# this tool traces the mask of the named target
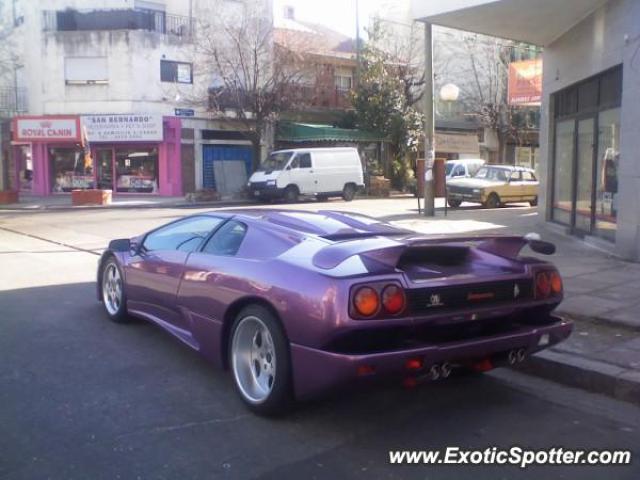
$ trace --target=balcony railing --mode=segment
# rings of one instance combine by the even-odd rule
[[[27,111],[27,92],[25,88],[8,88],[0,88],[0,114],[6,114],[23,113]]]
[[[167,14],[161,11],[136,9],[80,11],[69,9],[61,11],[43,11],[43,30],[55,32],[74,31],[100,31],[123,30],[142,30],[183,37],[192,37],[193,23],[189,17]]]

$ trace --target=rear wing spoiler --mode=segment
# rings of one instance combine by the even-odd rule
[[[547,255],[555,254],[555,245],[549,242],[542,241],[537,234],[529,234],[525,236],[491,236],[443,237],[407,239],[400,241],[385,237],[364,238],[357,241],[347,241],[335,243],[322,249],[314,255],[312,262],[315,267],[325,270],[333,269],[349,258],[358,255],[378,262],[389,267],[395,268],[400,258],[407,250],[423,248],[448,246],[457,247],[465,246],[475,248],[491,254],[511,259],[517,258],[521,250],[527,245],[535,252]]]

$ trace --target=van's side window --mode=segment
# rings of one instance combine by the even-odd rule
[[[304,154],[297,155],[296,159],[294,159],[298,161],[298,168],[312,168],[311,157],[310,153],[306,153]]]

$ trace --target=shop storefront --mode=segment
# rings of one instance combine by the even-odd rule
[[[15,182],[23,193],[46,196],[52,194],[68,193],[75,189],[91,189],[95,188],[112,190],[116,194],[153,194],[167,196],[182,195],[182,185],[180,159],[180,119],[150,114],[117,114],[110,115],[17,117],[13,125],[13,158]]]
[[[617,213],[619,208],[618,179],[620,156],[620,109],[622,89],[622,67],[616,67],[554,94],[554,156],[552,160],[552,203],[551,220],[568,226],[574,233],[597,236],[614,241],[617,227]]]

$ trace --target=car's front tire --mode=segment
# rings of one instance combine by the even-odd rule
[[[299,192],[298,188],[294,185],[291,185],[287,186],[284,192],[284,198],[285,202],[290,203],[294,203],[298,201],[299,196]]]
[[[501,202],[500,201],[500,197],[494,192],[492,192],[485,203],[485,207],[490,209],[494,209],[499,207]]]
[[[112,256],[105,261],[101,274],[101,288],[102,302],[109,319],[117,323],[125,323],[130,320],[126,307],[126,298],[124,284],[124,279],[121,268],[115,258]]]
[[[287,338],[279,322],[268,309],[260,305],[252,305],[243,309],[236,318],[232,327],[229,342],[229,361],[236,389],[244,402],[252,411],[265,415],[281,414],[291,402],[293,397],[292,392],[291,365]]]
[[[456,208],[460,207],[461,203],[462,203],[461,200],[457,199],[453,199],[449,198],[447,201],[448,205],[452,208]]]

